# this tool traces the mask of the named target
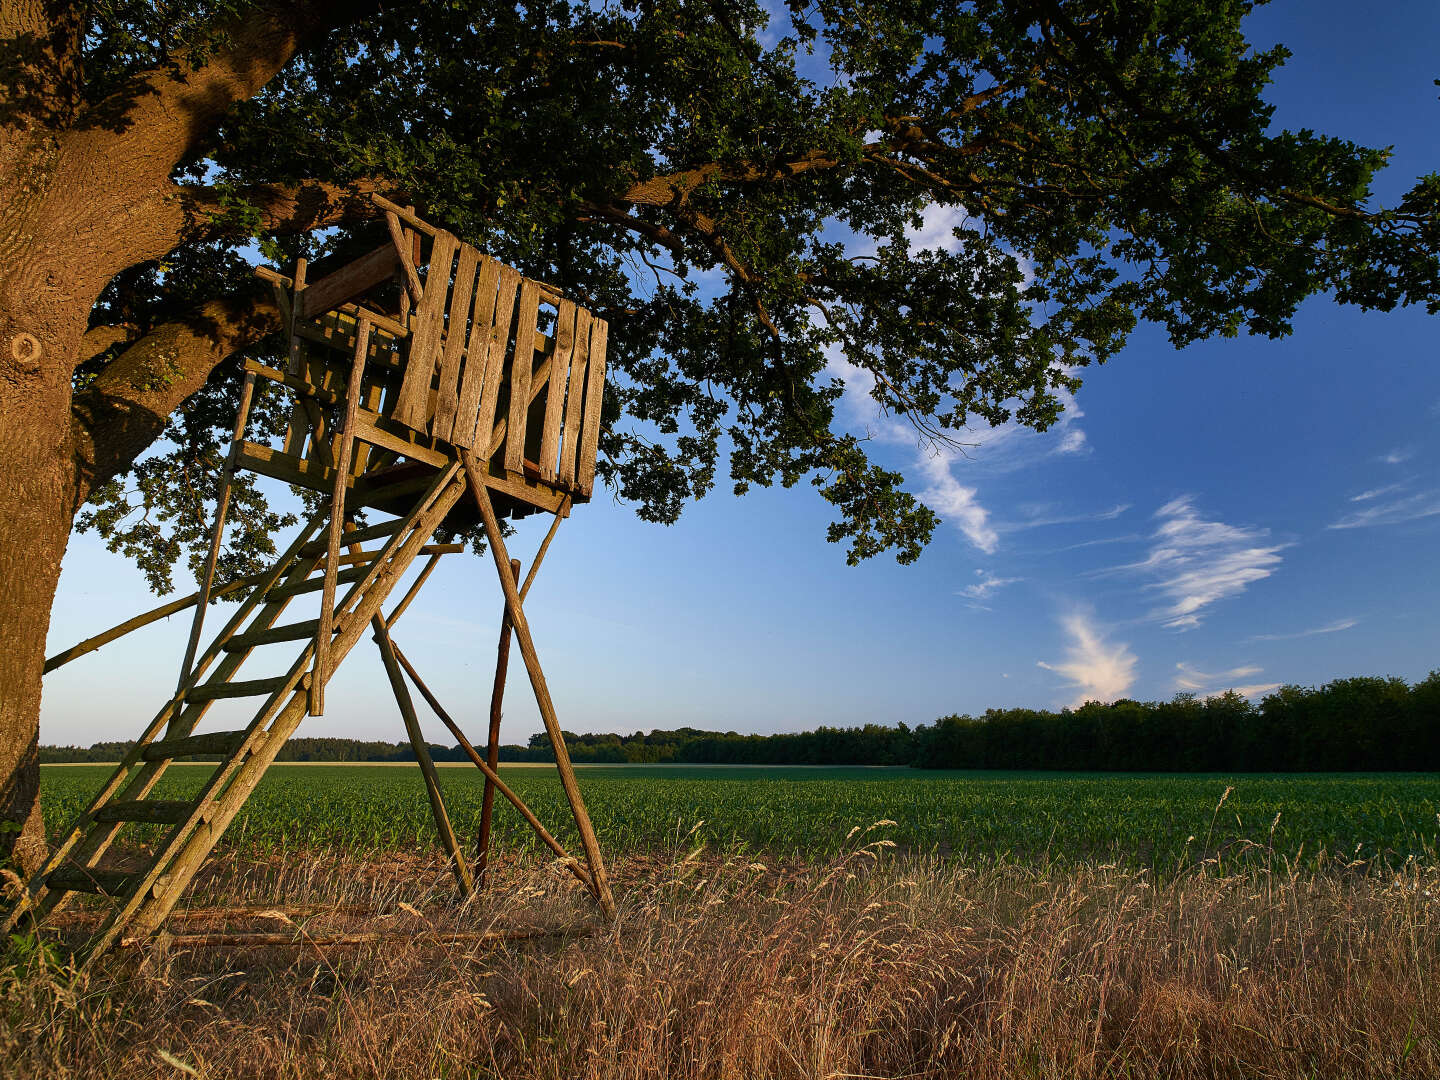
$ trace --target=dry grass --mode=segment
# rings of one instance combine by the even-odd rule
[[[1436,981],[1440,936],[1440,874],[1411,862],[1398,872],[1338,867],[1331,872],[1222,874],[1214,867],[1159,884],[1143,873],[1103,865],[1053,871],[893,858],[874,844],[832,864],[778,866],[708,857],[626,860],[615,869],[623,911],[619,930],[500,944],[441,947],[414,940],[347,948],[179,948],[162,942],[129,951],[83,975],[30,957],[0,971],[0,1071],[12,1077],[538,1077],[551,1078],[1134,1077],[1440,1077],[1440,1025]],[[386,861],[318,857],[301,867],[292,855],[289,871],[231,860],[200,885],[195,902],[310,904],[308,917],[251,916],[250,927],[312,935],[347,929],[483,929],[490,926],[571,927],[593,918],[583,896],[554,868],[500,867],[492,893],[468,905],[452,904],[443,866],[399,857]],[[175,924],[188,932],[214,925],[201,911]]]

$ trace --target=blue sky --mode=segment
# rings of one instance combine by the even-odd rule
[[[723,485],[670,528],[647,525],[603,493],[562,527],[526,607],[562,721],[569,730],[637,730],[680,725],[765,732],[832,724],[927,723],[941,715],[1007,705],[1054,707],[1090,697],[1168,698],[1180,689],[1203,693],[1373,673],[1419,679],[1440,665],[1440,370],[1434,362],[1440,319],[1415,311],[1365,314],[1316,297],[1301,310],[1290,338],[1211,341],[1177,352],[1155,328],[1142,326],[1120,357],[1091,371],[1063,423],[1042,435],[1010,429],[966,433],[967,454],[934,456],[905,427],[877,414],[855,379],[840,411],[848,427],[873,433],[877,461],[904,471],[946,519],[918,564],[903,568],[886,558],[847,568],[841,547],[823,542],[829,509],[807,486],[731,498]],[[1253,15],[1247,29],[1256,46],[1282,41],[1295,53],[1270,92],[1278,123],[1397,148],[1379,193],[1391,201],[1420,173],[1440,169],[1440,105],[1436,99],[1440,5],[1381,4],[1363,14],[1337,3],[1278,3]],[[476,738],[483,732],[501,601],[489,559],[450,556],[394,634],[422,673]],[[47,677],[41,739],[54,745],[134,736],[173,687],[189,619],[175,617]],[[51,652],[155,604],[137,572],[91,536],[72,537],[51,627]],[[373,649],[363,640],[327,692],[327,715],[306,720],[300,734],[402,739],[404,732]],[[503,730],[506,741],[522,741],[541,726],[516,657]],[[531,518],[512,546],[527,561],[544,527]],[[943,243],[949,223],[932,215],[925,235]]]

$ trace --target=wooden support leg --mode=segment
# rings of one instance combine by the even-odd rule
[[[378,646],[410,739],[414,747],[424,780],[432,811],[442,843],[450,859],[463,896],[469,898],[475,892],[475,886],[447,813],[438,781],[438,775],[425,743],[411,698],[398,662],[383,616],[378,614],[371,620],[375,640]]]
[[[222,540],[239,449],[243,442],[254,392],[255,374],[248,371],[244,377],[232,441],[223,470],[210,548],[197,595],[197,604],[177,686],[177,694],[183,690],[190,676],[202,631],[206,610],[210,601],[217,562]]]
[[[314,647],[314,663],[309,692],[308,712],[312,715],[322,715],[324,708],[324,690],[332,671],[331,644],[335,629],[335,606],[336,583],[345,510],[345,496],[350,458],[355,439],[354,435],[371,329],[370,321],[363,315],[358,320],[356,343],[332,466],[334,477],[330,507],[327,556],[321,606]]]
[[[462,749],[494,788],[512,804],[540,838],[586,888],[595,891],[586,872],[564,849],[548,831],[530,809],[503,781],[481,756],[420,677],[399,646],[393,646],[396,657],[404,670],[437,715],[457,740]]]
[[[515,576],[512,572],[498,520],[482,474],[472,453],[463,449],[458,452],[465,467],[470,490],[481,513],[489,548],[496,565],[514,629],[538,705],[555,753],[557,770],[581,838],[596,898],[607,918],[615,919],[616,911],[595,833],[584,804],[523,609]]]
[[[487,747],[487,763],[492,771],[497,771],[499,763],[499,744],[503,697],[507,673],[512,629],[507,607],[502,613],[496,668],[491,700]],[[477,887],[483,888],[485,883],[495,789],[492,782],[487,775],[484,787],[476,851],[476,871]],[[511,559],[512,576],[519,577],[520,560]]]

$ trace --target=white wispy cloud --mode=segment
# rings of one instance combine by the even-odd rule
[[[1291,633],[1254,635],[1244,640],[1248,642],[1289,640],[1344,631],[1355,626],[1361,621],[1357,618],[1343,618],[1325,625]]]
[[[1289,544],[1268,542],[1269,529],[1231,525],[1203,518],[1195,508],[1193,496],[1181,496],[1162,506],[1154,516],[1161,521],[1151,538],[1151,548],[1145,560],[1113,568],[1101,573],[1133,572],[1158,578],[1146,586],[1164,594],[1170,602],[1155,614],[1168,629],[1188,630],[1200,625],[1205,608],[1217,602],[1243,593],[1248,586],[1272,575],[1282,561],[1280,554]]]
[[[1041,554],[1058,554],[1070,551],[1091,547],[1122,543],[1131,543],[1148,539],[1145,535],[1137,533],[1129,533],[1111,537],[1107,537],[1085,541],[1049,550]]]
[[[1217,695],[1231,689],[1247,698],[1270,692],[1279,687],[1280,683],[1236,685],[1238,680],[1262,673],[1263,668],[1251,665],[1237,667],[1226,671],[1211,674],[1200,671],[1190,664],[1182,662],[1176,664],[1175,689],[1193,692],[1202,697]]]
[[[1415,454],[1415,449],[1412,447],[1399,447],[1381,456],[1379,460],[1386,464],[1395,465],[1401,464],[1411,459]]]
[[[1003,587],[1023,581],[1022,577],[999,578],[982,569],[978,569],[974,572],[981,580],[960,590],[960,595],[976,600],[985,600],[994,592]]]
[[[1000,524],[996,527],[1003,533],[1048,526],[1108,521],[1116,519],[1130,509],[1132,504],[1124,503],[1097,512],[1073,514],[1058,513],[1049,505],[1033,506],[1022,508],[1022,518]]]
[[[1349,501],[1354,502],[1368,501],[1399,490],[1405,486],[1405,482],[1398,482],[1371,489],[1351,497]]]
[[[1054,455],[1075,455],[1089,452],[1088,440],[1078,423],[1084,414],[1068,391],[1056,391],[1064,409],[1058,421],[1044,434],[1010,421],[999,426],[952,431],[953,443],[939,443],[921,436],[906,419],[883,411],[874,398],[875,376],[846,359],[837,347],[829,348],[827,371],[844,384],[839,413],[851,427],[884,444],[912,447],[914,464],[927,486],[917,494],[985,555],[993,554],[999,547],[1000,533],[974,482],[961,482],[955,470],[995,472],[1022,468]],[[954,230],[975,230],[982,223],[959,208],[930,203],[921,212],[919,226],[906,230],[913,249],[953,252],[960,246]],[[852,254],[873,253],[873,239],[852,236],[846,244]],[[1022,259],[1018,259],[1021,271],[1028,274],[1032,268]]]
[[[978,488],[959,483],[951,469],[956,455],[944,447],[921,451],[917,463],[930,483],[919,495],[920,499],[957,527],[974,546],[987,555],[995,552],[999,545],[999,536],[989,519],[989,511],[977,500]]]
[[[1396,524],[1440,514],[1440,491],[1431,490],[1370,507],[1344,517],[1328,526],[1329,529],[1347,529]]]
[[[1078,706],[1089,700],[1110,701],[1123,696],[1134,683],[1137,658],[1130,650],[1128,644],[1108,642],[1086,613],[1076,612],[1061,618],[1060,623],[1068,638],[1064,659],[1056,664],[1037,660],[1038,666],[1063,676],[1078,693],[1071,704]]]

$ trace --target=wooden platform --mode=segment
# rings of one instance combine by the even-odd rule
[[[338,427],[343,425],[349,379],[360,379],[352,435],[359,443],[345,483],[353,492],[353,505],[389,509],[386,492],[397,483],[423,480],[467,449],[481,462],[500,517],[518,518],[537,511],[554,513],[590,498],[593,489],[605,376],[608,323],[543,283],[532,280],[384,200],[378,200],[386,214],[390,241],[309,281],[303,264],[290,276],[262,268],[260,274],[274,284],[290,330],[289,361],[284,370],[250,361],[246,370],[287,388],[296,398],[282,446],[244,444],[239,465],[298,486],[331,493]],[[465,499],[446,526],[475,524],[473,500]]]

